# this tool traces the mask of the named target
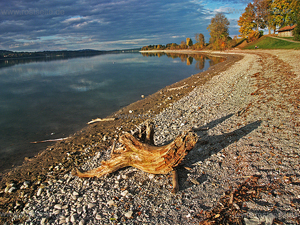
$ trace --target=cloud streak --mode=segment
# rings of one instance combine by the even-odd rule
[[[0,4],[0,49],[20,51],[34,51],[68,49],[71,50],[88,48],[101,50],[139,47],[149,44],[164,44],[172,42],[179,43],[187,37],[194,38],[194,33],[203,33],[208,40],[209,36],[206,29],[210,21],[216,12],[221,11],[231,16],[231,19],[238,19],[238,15],[234,16],[231,12],[235,9],[229,7],[230,3],[237,0],[225,0],[218,2],[211,3],[207,1],[188,0],[184,1],[180,0],[167,0],[163,1],[157,0],[104,0],[100,1],[96,0],[55,0],[51,1],[31,0],[24,1],[20,0],[13,1],[2,1]],[[237,34],[237,28],[233,25],[231,30],[232,35]],[[245,8],[245,3],[237,3],[241,7]]]

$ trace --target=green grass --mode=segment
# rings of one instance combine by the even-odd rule
[[[264,36],[254,42],[250,43],[243,48],[246,49],[255,49],[255,46],[258,46],[258,49],[300,49],[300,43],[296,43],[290,42],[283,40],[276,39]]]
[[[294,40],[294,37],[278,37],[281,38],[287,39]]]

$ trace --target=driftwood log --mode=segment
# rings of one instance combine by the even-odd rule
[[[131,134],[127,133],[119,137],[119,141],[123,146],[117,149],[112,148],[111,159],[106,161],[102,161],[101,166],[92,170],[82,173],[77,170],[72,174],[81,177],[101,177],[125,167],[131,166],[151,174],[167,174],[172,172],[173,178],[173,188],[172,193],[176,193],[179,190],[177,174],[175,167],[182,161],[187,154],[195,145],[198,139],[197,135],[192,131],[187,131],[178,136],[174,141],[164,146],[154,146],[153,138],[154,132],[152,124],[148,123],[145,127],[143,131],[139,132],[139,140]],[[140,141],[146,142],[144,144]]]

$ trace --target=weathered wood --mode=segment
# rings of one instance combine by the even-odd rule
[[[114,121],[117,119],[115,118],[98,118],[94,119],[88,122],[87,124],[93,124],[91,123],[101,122]]]
[[[122,144],[123,148],[113,149],[111,153],[111,159],[106,161],[102,161],[101,166],[92,170],[82,173],[77,170],[73,174],[80,177],[101,177],[125,167],[132,166],[148,173],[155,174],[166,174],[173,171],[173,184],[174,188],[172,192],[176,192],[178,189],[177,173],[174,169],[184,158],[187,154],[195,145],[198,139],[197,135],[192,131],[187,131],[178,136],[173,142],[164,146],[156,146],[140,142],[137,138],[127,132],[119,138],[119,142]],[[153,143],[153,124],[148,124],[146,127],[146,131],[145,141],[149,143]]]
[[[166,90],[168,91],[178,90],[182,89],[188,85],[186,83],[185,85],[178,87],[170,88]]]
[[[178,176],[177,170],[174,168],[172,172],[172,174],[173,188],[172,193],[174,193],[174,194],[179,191]]]
[[[50,139],[41,141],[37,141],[31,142],[29,143],[34,143],[34,144],[38,143],[53,142],[54,142],[66,140],[70,137],[66,137],[64,138]]]

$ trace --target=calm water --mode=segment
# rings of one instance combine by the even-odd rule
[[[89,120],[99,117],[104,117],[135,101],[140,99],[142,94],[146,96],[168,85],[207,69],[214,61],[202,56],[198,60],[184,56],[174,56],[158,55],[161,57],[151,57],[136,53],[130,54],[109,54],[86,58],[76,58],[63,60],[33,62],[11,65],[9,61],[0,61],[0,109],[0,172],[22,163],[25,156],[31,157],[44,148],[49,144],[31,144],[29,142],[65,137],[84,127]]]

